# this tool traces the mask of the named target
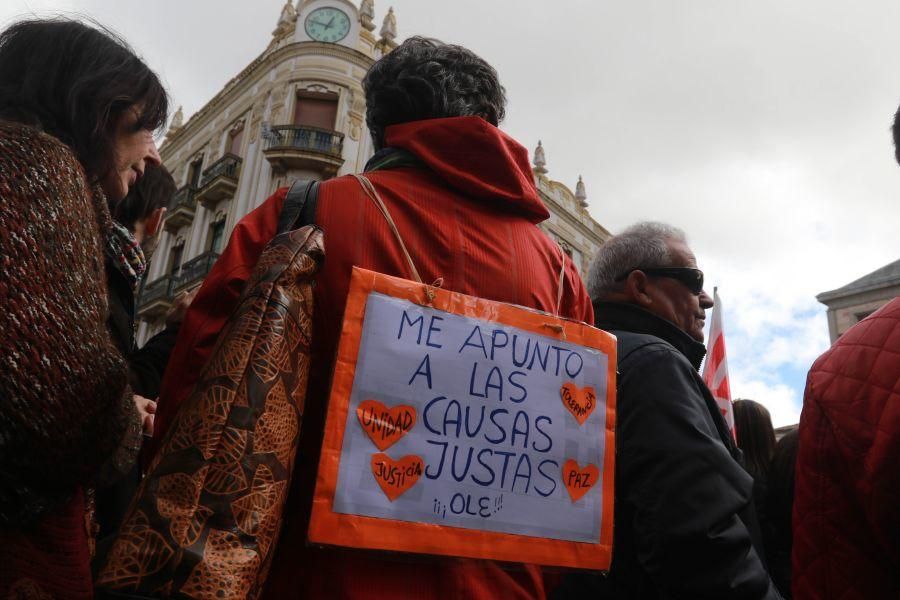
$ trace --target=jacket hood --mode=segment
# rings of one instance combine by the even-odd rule
[[[694,369],[699,371],[703,359],[706,353],[706,349],[704,344],[695,340],[672,322],[633,304],[604,301],[594,301],[596,327],[607,331],[618,330],[655,336],[669,343],[689,360]]]
[[[525,216],[534,224],[549,219],[549,213],[539,196],[526,149],[512,138],[480,117],[467,116],[416,121],[390,126],[385,130],[385,146],[404,150],[412,154],[452,188],[467,196]]]

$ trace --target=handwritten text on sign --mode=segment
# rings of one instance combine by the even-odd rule
[[[512,327],[444,312],[372,292],[368,298],[355,377],[344,434],[334,506],[335,512],[573,541],[593,542],[599,539],[605,410],[593,410],[606,395],[607,356],[601,352]]]

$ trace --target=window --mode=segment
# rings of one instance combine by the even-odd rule
[[[177,273],[181,265],[184,248],[184,242],[182,241],[171,248],[168,271],[171,276]]]
[[[297,97],[294,114],[294,124],[307,126],[330,130],[335,130],[338,100],[338,94],[332,93],[300,92]]]
[[[188,182],[191,186],[195,188],[199,186],[200,179],[202,174],[202,156],[191,163],[189,169],[189,173]]]
[[[242,157],[241,150],[243,135],[243,126],[232,129],[229,133],[229,142],[228,153],[240,157]]]
[[[225,221],[224,215],[210,225],[209,244],[209,251],[220,253],[221,251],[224,239]]]

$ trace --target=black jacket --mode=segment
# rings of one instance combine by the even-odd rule
[[[597,326],[617,336],[618,356],[614,544],[610,575],[570,575],[555,595],[559,598],[605,598],[651,600],[661,598],[752,600],[779,598],[761,559],[762,546],[752,502],[753,480],[740,464],[741,456],[709,390],[698,373],[706,348],[668,321],[635,306],[615,303],[596,303]]]
[[[163,373],[176,340],[178,332],[178,325],[170,325],[146,342],[144,346],[137,349],[135,337],[135,295],[127,279],[107,260],[106,266],[109,306],[108,326],[117,347],[126,358],[129,366],[129,378],[132,389],[135,393],[154,400],[158,395]]]
[[[178,326],[169,326],[148,341],[141,349],[137,349],[134,331],[135,307],[135,295],[126,277],[107,259],[105,267],[107,278],[109,312],[107,324],[115,344],[127,361],[130,385],[134,393],[154,400],[158,395],[163,373],[177,337]],[[96,490],[96,516],[99,527],[98,538],[98,555],[104,550],[119,526],[140,482],[140,466],[136,463],[126,476],[112,485]]]

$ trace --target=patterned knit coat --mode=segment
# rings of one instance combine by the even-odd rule
[[[107,305],[102,246],[110,217],[102,191],[90,189],[81,165],[67,146],[50,136],[23,125],[0,121],[0,597],[40,597],[39,591],[57,598],[91,598],[88,543],[82,487],[113,479],[132,464],[141,441],[140,422],[128,387],[125,361],[111,343],[106,324]]]

